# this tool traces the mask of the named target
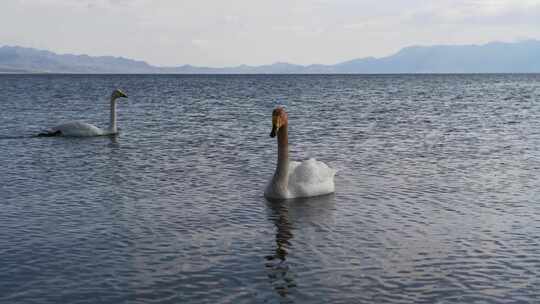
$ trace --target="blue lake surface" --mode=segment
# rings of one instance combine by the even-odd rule
[[[177,76],[155,75],[1,75],[0,84],[0,303],[534,303],[540,296],[540,75],[313,75]],[[277,144],[269,137],[272,109],[279,103],[287,106],[292,159],[300,160],[315,156],[337,170],[335,195],[281,202],[268,202],[262,194],[275,169]],[[34,138],[39,131],[62,122],[80,120],[106,127],[108,123],[108,95],[117,86],[131,96],[118,104],[120,135],[116,137],[76,138]]]

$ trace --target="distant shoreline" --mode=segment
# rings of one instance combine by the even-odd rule
[[[449,45],[415,46],[407,47],[390,56],[378,58],[372,57],[359,58],[332,64],[316,64],[302,65],[283,62],[253,66],[245,65],[222,67],[210,67],[187,65],[164,67],[154,66],[145,62],[122,57],[104,56],[93,57],[85,55],[57,54],[53,52],[15,46],[0,47],[0,73],[43,74],[126,74],[220,75],[289,74],[295,75],[325,74],[352,74],[356,75],[387,74],[500,74],[504,73],[531,74],[540,73],[540,40],[530,40],[513,43],[494,42],[481,45]]]

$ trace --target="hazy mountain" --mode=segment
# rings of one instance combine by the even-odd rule
[[[540,41],[525,41],[517,43],[505,43],[495,42],[482,45],[462,45],[450,46],[446,45],[423,47],[418,46],[408,47],[391,56],[378,59],[372,58],[353,60],[335,65],[340,72],[349,73],[467,73],[540,73]]]
[[[28,48],[4,46],[0,50],[0,71],[21,70],[32,72],[57,73],[148,73],[155,72],[155,68],[142,61],[137,61],[119,57],[104,56],[100,57],[93,57],[85,55],[73,55],[69,54],[61,55],[52,52]]]
[[[52,52],[28,48],[4,46],[0,48],[0,73],[156,73],[179,74],[254,74],[341,73],[540,73],[540,41],[532,40],[515,43],[507,43],[495,42],[482,45],[457,45],[415,46],[404,48],[397,53],[388,57],[376,58],[372,57],[352,60],[332,65],[311,65],[305,66],[286,63],[277,63],[269,65],[255,66],[244,65],[224,68],[198,67],[189,65],[175,67],[158,67],[149,65],[146,62],[111,56],[93,57],[85,55],[56,54]]]

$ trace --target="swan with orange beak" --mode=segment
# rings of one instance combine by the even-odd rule
[[[275,172],[265,191],[265,197],[272,199],[285,199],[316,196],[332,193],[335,191],[334,178],[336,171],[325,164],[313,158],[300,162],[289,160],[288,135],[288,116],[284,108],[278,107],[273,110],[272,117],[272,129],[269,137],[277,137],[278,151],[277,164]]]

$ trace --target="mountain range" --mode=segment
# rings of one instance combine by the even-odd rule
[[[379,58],[371,57],[351,60],[331,65],[314,64],[310,65],[299,65],[280,62],[268,65],[256,66],[243,65],[232,67],[217,68],[186,65],[175,67],[157,67],[144,62],[121,57],[103,56],[96,57],[85,55],[57,54],[49,51],[13,46],[6,46],[0,47],[0,73],[81,73],[158,74],[339,74],[424,73],[540,73],[540,40],[529,40],[515,43],[493,42],[482,45],[455,45],[413,46],[404,48],[392,55]]]

